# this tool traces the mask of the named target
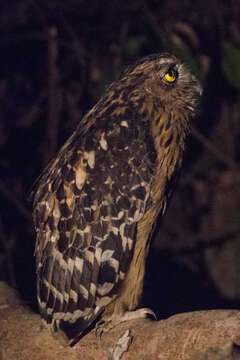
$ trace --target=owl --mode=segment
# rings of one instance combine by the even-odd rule
[[[146,260],[152,235],[157,219],[165,214],[169,200],[172,194],[182,163],[186,139],[189,132],[190,122],[194,116],[201,90],[199,82],[175,56],[167,53],[161,53],[148,56],[138,61],[124,71],[121,77],[107,88],[105,93],[96,104],[80,121],[75,131],[63,146],[54,160],[50,163],[41,176],[34,193],[33,215],[36,232],[36,243],[35,250],[37,281],[37,297],[41,315],[50,326],[54,334],[58,335],[72,345],[86,333],[97,321],[98,330],[106,331],[123,321],[147,316],[152,311],[146,308],[137,309],[142,292]]]

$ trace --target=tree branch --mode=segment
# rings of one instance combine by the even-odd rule
[[[41,360],[45,359],[52,360],[78,360],[82,359],[87,360],[101,359],[105,360],[139,360],[143,359],[148,360],[158,359],[169,360],[232,360],[240,358],[240,312],[236,310],[222,310],[202,311],[175,315],[165,320],[157,321],[146,320],[142,319],[123,323],[108,333],[102,336],[101,340],[97,339],[93,331],[88,334],[73,347],[65,347],[51,336],[48,328],[44,327],[39,316],[20,303],[16,293],[5,284],[0,282],[0,360],[7,360],[11,359],[18,360]],[[119,347],[123,347],[123,351],[119,351]]]
[[[214,145],[214,143],[201,133],[193,126],[191,128],[191,132],[194,137],[203,145],[205,149],[207,149],[209,153],[212,153],[219,161],[223,163],[229,168],[231,168],[235,170],[239,170],[239,165],[231,158],[225,154],[219,149]]]

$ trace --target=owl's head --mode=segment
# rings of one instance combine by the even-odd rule
[[[182,108],[183,106],[194,109],[198,99],[202,92],[201,86],[199,82],[196,78],[187,68],[182,62],[173,55],[168,53],[163,53],[161,54],[154,54],[143,58],[138,61],[132,66],[127,69],[124,74],[124,77],[129,79],[133,83],[135,83],[135,88],[147,96],[158,98],[164,107]]]

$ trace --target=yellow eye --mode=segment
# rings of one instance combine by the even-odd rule
[[[169,70],[164,76],[165,80],[166,80],[171,83],[173,83],[176,79],[177,77],[175,71],[171,70]]]

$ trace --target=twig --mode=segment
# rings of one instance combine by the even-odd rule
[[[87,53],[82,44],[79,38],[73,28],[62,13],[60,13],[63,26],[67,33],[71,38],[71,42],[65,43],[65,45],[68,45],[71,50],[74,51],[74,56],[75,54],[78,59],[78,61],[81,66],[84,66],[85,64],[85,60],[87,56]]]
[[[150,9],[147,4],[147,1],[144,1],[143,4],[144,13],[146,14],[146,18],[148,19],[148,22],[151,27],[153,31],[153,32],[161,45],[162,42],[163,40],[163,30],[161,26],[159,25],[157,20],[154,14]]]
[[[37,15],[39,20],[40,20],[42,27],[45,28],[47,27],[47,18],[45,13],[42,9],[41,6],[36,2],[38,1],[32,0],[28,0],[29,4],[31,4],[31,5],[35,11]]]
[[[201,133],[193,126],[192,125],[191,131],[192,135],[211,153],[219,160],[230,168],[234,169],[235,170],[239,170],[239,165],[231,158],[225,154],[215,146],[213,142],[211,141],[205,136]]]
[[[48,163],[50,158],[51,158],[55,155],[57,148],[58,131],[59,127],[60,117],[60,100],[61,100],[59,88],[59,74],[57,65],[58,51],[58,35],[56,27],[50,27],[47,32],[47,36],[48,54],[47,52],[48,60],[48,116],[46,126],[46,137],[44,153],[44,164]]]
[[[121,63],[123,51],[128,35],[129,27],[129,23],[127,22],[123,22],[123,23],[121,26],[119,33],[119,39],[118,44],[115,45],[114,48],[115,55],[113,61],[113,66],[116,71],[119,71]]]
[[[41,106],[46,97],[46,95],[45,91],[42,91],[32,106],[28,108],[24,115],[19,118],[18,121],[17,120],[19,126],[27,126],[33,122],[37,117],[41,110]]]
[[[240,230],[240,228],[221,234],[214,234],[213,236],[209,236],[209,234],[203,231],[201,233],[192,235],[188,234],[187,237],[191,239],[192,243],[196,244],[192,246],[184,246],[179,248],[177,252],[178,256],[189,254],[199,253],[204,250],[211,248],[219,247],[221,245],[226,243],[231,239],[235,237],[239,236]],[[185,235],[182,239],[188,240],[187,239]],[[179,242],[181,242],[181,237],[179,235]]]
[[[9,235],[8,238],[4,230],[4,227],[1,218],[0,219],[0,240],[2,237],[2,245],[4,250],[6,262],[7,271],[10,283],[12,287],[16,288],[16,280],[13,262],[13,252],[15,248],[15,242],[16,244],[15,238],[13,235]]]

